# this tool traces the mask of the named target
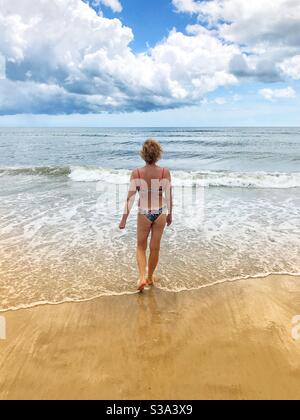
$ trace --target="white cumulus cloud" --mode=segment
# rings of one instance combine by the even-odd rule
[[[200,13],[201,11],[201,5],[200,1],[188,0],[173,0],[173,4],[178,12],[191,13]]]
[[[4,80],[6,76],[5,77],[6,71],[6,64],[5,57],[0,54],[0,80]]]
[[[118,0],[91,0],[90,3],[96,5],[101,5],[101,4],[112,9],[112,11],[120,13],[123,9],[121,2]]]
[[[174,29],[157,45],[140,54],[134,53],[131,47],[134,36],[133,30],[125,26],[119,18],[109,19],[101,13],[97,14],[90,4],[106,5],[116,12],[122,11],[122,3],[118,0],[13,0],[0,0],[0,115],[23,113],[41,113],[54,114],[146,111],[177,108],[201,103],[207,94],[221,87],[237,84],[242,79],[256,79],[267,82],[279,81],[285,78],[300,79],[300,0],[294,0],[200,0],[172,0],[178,12],[194,14],[197,19],[194,25],[189,25],[184,33]],[[292,97],[296,92],[291,88],[277,90],[265,89],[262,95],[268,99]]]
[[[260,95],[264,97],[266,100],[283,99],[292,99],[296,97],[296,93],[294,89],[291,87],[286,87],[288,88],[280,89],[273,89],[269,88],[263,89],[259,91]]]
[[[281,62],[294,56],[300,54],[300,0],[294,0],[200,0],[172,0],[177,11],[197,14],[199,21],[206,21],[211,28],[215,29],[219,37],[240,46],[243,53],[233,59],[231,71],[239,77],[257,78],[265,82],[279,80],[282,76],[279,66]]]
[[[207,93],[213,91],[219,87],[237,83],[236,77],[230,73],[230,64],[233,57],[239,53],[239,48],[224,42],[200,25],[189,27],[186,34],[173,30],[165,40],[142,54],[135,54],[130,47],[134,35],[131,29],[123,25],[119,19],[108,19],[96,13],[89,5],[80,0],[15,0],[12,7],[11,0],[1,0],[0,17],[0,53],[2,57],[2,80],[0,80],[0,114],[31,113],[86,113],[132,111],[146,111],[173,108],[199,103]],[[118,3],[105,0],[106,4],[118,8]]]
[[[285,60],[281,63],[279,65],[280,70],[286,75],[291,78],[295,80],[300,80],[300,54],[296,56],[292,57]]]

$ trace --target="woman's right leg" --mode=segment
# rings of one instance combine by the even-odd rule
[[[162,214],[152,226],[152,233],[150,247],[150,254],[148,268],[148,285],[152,285],[154,281],[154,274],[156,269],[158,265],[160,252],[161,241],[166,225],[166,215]]]
[[[151,230],[152,224],[144,215],[140,214],[138,216],[137,239],[137,261],[140,275],[139,286],[139,291],[143,291],[147,283],[146,278],[147,259],[146,255],[148,239]]]

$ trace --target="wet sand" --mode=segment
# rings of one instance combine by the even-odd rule
[[[224,284],[193,292],[166,293],[154,288],[141,295],[102,298],[89,302],[47,306],[5,313],[7,325],[7,341],[0,341],[0,399],[300,399],[300,341],[293,341],[291,334],[293,317],[300,314],[300,277],[272,276],[265,279],[256,279]]]

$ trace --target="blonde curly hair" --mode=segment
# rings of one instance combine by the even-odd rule
[[[163,150],[159,142],[153,139],[149,139],[145,141],[145,142],[140,153],[141,157],[146,163],[151,165],[156,163],[161,159],[163,152]]]

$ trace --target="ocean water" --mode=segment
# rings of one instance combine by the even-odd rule
[[[152,136],[161,142],[165,152],[162,164],[172,169],[174,190],[174,225],[166,231],[162,247],[158,286],[164,290],[173,291],[196,289],[220,282],[275,273],[300,274],[300,128],[171,129],[52,129],[6,129],[0,128],[0,311],[51,303],[87,300],[98,296],[135,293],[137,278],[135,260],[135,208],[125,233],[118,230],[130,172],[134,167],[143,166],[138,153],[144,140]]]

